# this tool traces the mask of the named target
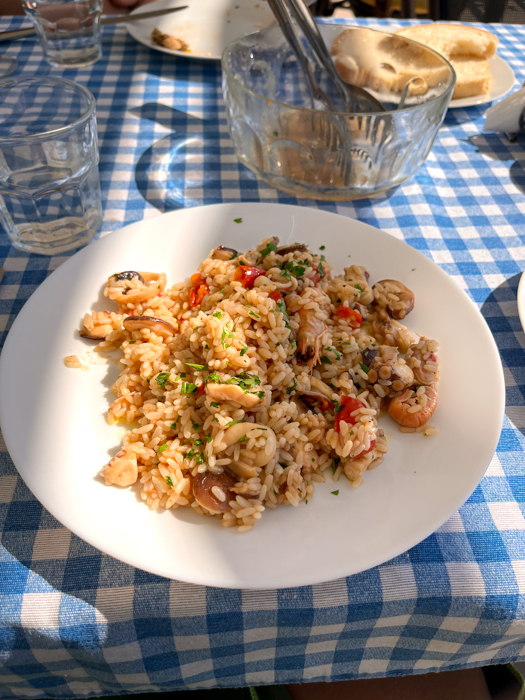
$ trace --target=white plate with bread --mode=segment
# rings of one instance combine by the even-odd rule
[[[445,57],[456,71],[457,81],[449,108],[461,108],[489,103],[507,94],[514,87],[515,79],[512,67],[496,54],[498,40],[496,36],[484,30],[468,25],[449,23],[426,23],[397,29],[382,25],[376,28],[401,38],[405,37],[428,47]],[[370,31],[369,36],[357,35],[349,27],[340,31],[331,44],[331,51],[335,65],[343,80],[373,92],[386,91],[391,93],[391,101],[396,102],[396,92],[399,96],[407,81],[413,81],[409,93],[415,98],[428,98],[432,89],[442,81],[443,63],[436,65],[435,54],[414,51],[414,44],[410,47],[403,42],[399,43],[385,42],[377,32]]]
[[[514,85],[515,79],[514,73],[510,65],[496,54],[498,38],[487,31],[472,26],[452,23],[429,24],[415,25],[398,30],[395,35],[404,36],[424,44],[435,50],[449,60],[456,72],[457,82],[449,108],[467,107],[484,104],[500,98],[509,92]]]

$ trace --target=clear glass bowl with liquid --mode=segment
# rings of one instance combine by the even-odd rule
[[[304,77],[279,27],[272,27],[235,40],[227,46],[222,57],[223,91],[231,137],[239,160],[272,186],[297,196],[328,200],[348,200],[372,196],[396,186],[411,176],[426,159],[442,122],[455,85],[455,73],[448,61],[432,50],[408,39],[362,27],[347,27],[335,24],[321,24],[319,28],[329,49],[337,36],[344,30],[350,29],[353,44],[364,46],[368,43],[381,46],[382,52],[376,59],[372,50],[366,57],[366,69],[371,77],[363,86],[381,101],[386,111],[366,114],[319,111],[311,108],[311,101]],[[381,76],[388,70],[396,70],[395,61],[385,61],[385,52],[393,47],[397,51],[400,45],[410,54],[414,53],[416,64],[427,61],[439,72],[439,81],[430,86],[422,79],[412,79],[403,97],[403,75],[399,74],[388,89],[374,80],[374,70],[379,67]],[[320,73],[318,81],[334,100]],[[382,61],[380,66],[373,66],[374,60]]]

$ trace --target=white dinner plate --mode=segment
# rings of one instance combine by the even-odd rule
[[[0,420],[7,447],[24,481],[47,509],[68,528],[99,549],[127,563],[165,577],[214,586],[238,588],[270,588],[296,586],[331,580],[365,570],[397,556],[430,535],[467,499],[483,476],[498,443],[504,408],[504,384],[501,364],[493,337],[477,308],[451,278],[420,252],[382,231],[348,218],[310,208],[258,203],[235,203],[181,210],[130,225],[86,247],[55,271],[34,293],[18,316],[7,339],[0,363]],[[337,273],[347,264],[363,264],[370,270],[372,282],[385,278],[398,278],[415,291],[416,307],[407,319],[409,328],[440,341],[442,361],[439,404],[432,422],[442,431],[435,437],[401,433],[388,416],[380,420],[390,446],[386,460],[379,468],[366,474],[363,485],[354,491],[345,478],[318,486],[312,502],[268,510],[252,532],[244,534],[222,528],[218,520],[201,517],[186,508],[162,512],[149,511],[134,488],[126,489],[105,486],[97,474],[120,443],[124,429],[106,424],[105,415],[113,395],[108,391],[118,375],[116,366],[94,358],[87,371],[66,368],[63,357],[75,353],[86,361],[95,356],[77,330],[85,312],[110,306],[100,292],[108,276],[124,269],[166,271],[171,284],[187,278],[212,248],[222,243],[243,251],[271,233],[284,242],[304,241],[315,250],[322,244]],[[483,401],[480,397],[480,376],[483,380]]]
[[[155,9],[169,8],[188,4],[188,8],[177,13],[127,24],[127,29],[130,35],[145,46],[165,53],[188,58],[220,60],[224,48],[235,39],[269,26],[274,23],[274,17],[265,0],[160,0],[154,4]],[[151,34],[154,28],[183,40],[189,45],[189,52],[172,50],[158,45],[151,40]],[[130,14],[140,13],[145,11],[143,6]]]
[[[519,283],[517,293],[517,298],[518,314],[523,329],[525,332],[525,273],[522,273]]]
[[[488,61],[492,77],[491,87],[488,93],[482,95],[456,99],[452,99],[448,108],[462,108],[486,104],[502,97],[508,93],[513,87],[515,82],[515,76],[512,67],[502,58],[497,55]]]

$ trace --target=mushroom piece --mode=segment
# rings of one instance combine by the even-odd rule
[[[212,251],[211,257],[214,259],[218,259],[224,261],[228,261],[233,259],[238,256],[238,251],[232,248],[227,247],[223,245],[220,245]]]
[[[124,487],[134,484],[138,477],[138,467],[136,454],[130,450],[123,449],[104,467],[101,473],[108,485],[112,484]]]
[[[217,402],[232,401],[237,403],[245,408],[250,409],[262,404],[264,399],[259,398],[258,393],[246,393],[240,386],[233,384],[224,384],[210,383],[206,385],[206,393],[212,400]]]
[[[203,507],[212,512],[225,512],[231,510],[230,501],[235,500],[236,496],[230,490],[237,482],[236,478],[225,471],[221,474],[216,474],[209,472],[200,473],[192,478],[192,488],[193,494],[197,502]]]
[[[222,452],[230,446],[242,440],[249,439],[252,437],[261,437],[263,434],[266,438],[266,445],[256,453],[256,457],[252,461],[254,467],[259,467],[266,466],[275,455],[277,448],[277,439],[273,430],[264,425],[255,423],[243,422],[235,425],[226,430],[220,446],[217,451]],[[252,434],[256,431],[256,435]]]
[[[308,252],[308,247],[304,244],[296,243],[290,245],[279,247],[275,252],[280,255],[285,255],[289,253],[299,252],[304,253]]]
[[[92,334],[91,332],[86,329],[79,333],[81,337],[84,338],[91,340],[99,341],[103,341],[105,340],[105,336],[100,336]]]
[[[325,413],[334,410],[335,404],[323,394],[315,391],[303,391],[298,394],[299,400],[307,410],[312,410],[317,407],[322,413]]]
[[[113,276],[116,281],[129,280],[136,278],[143,284],[145,284],[145,280],[139,272],[135,271],[124,271]]]
[[[299,312],[299,328],[297,334],[297,351],[296,356],[299,361],[305,362],[309,365],[311,369],[319,362],[319,346],[321,338],[327,329],[325,322],[317,318],[315,309],[305,309],[303,306]]]
[[[123,325],[126,330],[131,331],[141,330],[146,328],[157,335],[165,338],[166,339],[176,334],[175,328],[168,322],[156,317],[145,315],[143,316],[129,316],[125,318]]]
[[[401,320],[405,318],[413,309],[415,305],[415,293],[398,280],[384,279],[374,285],[374,291],[377,284],[384,286],[387,285],[392,286],[397,289],[391,292],[398,297],[398,301],[394,302],[386,295],[380,295],[384,298],[378,302],[385,303],[387,312],[393,319]]]
[[[378,352],[378,347],[369,346],[364,350],[362,352],[362,360],[364,364],[368,367],[370,367],[372,363]]]
[[[233,462],[228,465],[228,469],[241,478],[247,479],[255,477],[258,475],[257,468],[247,465],[242,462],[238,461],[239,462]]]

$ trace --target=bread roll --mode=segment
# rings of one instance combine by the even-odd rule
[[[396,31],[396,36],[404,36],[429,46],[447,58],[455,56],[469,56],[488,59],[495,55],[498,43],[497,37],[484,30],[469,26],[449,23],[445,24],[430,24],[410,26]]]

